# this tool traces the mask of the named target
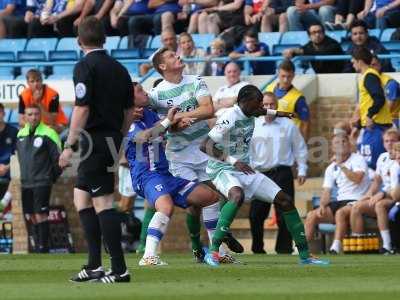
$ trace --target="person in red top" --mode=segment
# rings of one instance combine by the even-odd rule
[[[42,75],[40,71],[35,69],[31,69],[26,73],[27,84],[29,86],[25,88],[19,96],[19,123],[20,127],[24,126],[26,122],[24,116],[25,108],[34,104],[38,105],[41,109],[42,115],[42,122],[47,125],[53,128],[57,133],[61,133],[68,125],[68,119],[64,113],[59,102],[59,96],[57,92],[43,83]]]

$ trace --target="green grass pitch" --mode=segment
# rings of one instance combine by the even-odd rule
[[[220,300],[269,299],[273,300],[284,299],[333,299],[337,300],[350,299],[364,300],[369,299],[400,299],[400,256],[357,255],[329,257],[333,265],[327,267],[309,266],[300,266],[296,256],[254,255],[246,255],[236,256],[242,261],[241,265],[224,265],[216,269],[194,263],[190,255],[162,255],[163,259],[168,262],[170,266],[145,268],[137,267],[139,256],[132,254],[126,256],[133,281],[127,284],[105,285],[91,283],[77,284],[68,282],[68,278],[78,270],[81,264],[85,262],[85,255],[0,255],[0,300],[16,299],[21,300],[38,299],[42,300],[51,299],[97,299],[127,299],[131,300],[142,299],[175,299],[215,299]]]

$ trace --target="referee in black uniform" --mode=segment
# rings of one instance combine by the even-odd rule
[[[74,202],[80,217],[88,247],[89,256],[87,265],[75,276],[70,280],[75,282],[96,281],[105,283],[124,282],[130,282],[130,275],[126,266],[121,245],[121,237],[120,220],[116,211],[112,208],[114,187],[114,164],[117,159],[123,136],[131,121],[128,116],[132,116],[133,96],[133,88],[129,74],[123,66],[108,55],[102,47],[105,41],[105,33],[102,23],[94,17],[88,17],[80,25],[78,29],[78,42],[85,55],[76,65],[74,71],[74,81],[76,100],[71,119],[70,131],[59,161],[60,166],[64,168],[70,165],[72,153],[71,147],[76,144],[80,135],[81,160],[78,169],[77,180],[74,191]],[[102,235],[110,254],[111,260],[111,273],[105,273],[102,266],[101,257],[101,239]],[[82,129],[84,134],[80,134]]]

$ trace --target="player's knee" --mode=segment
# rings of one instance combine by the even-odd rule
[[[231,188],[228,194],[228,196],[229,200],[235,203],[239,206],[240,206],[243,204],[244,200],[244,193],[242,189],[238,187],[234,187],[232,188]]]
[[[279,191],[274,200],[274,204],[280,209],[283,211],[289,211],[295,209],[294,202],[291,196],[290,196],[282,191]]]

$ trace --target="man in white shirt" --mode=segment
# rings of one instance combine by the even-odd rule
[[[240,72],[241,74],[240,68],[237,63],[231,62],[226,65],[224,70],[225,78],[228,84],[219,88],[215,94],[213,98],[214,110],[216,112],[222,108],[228,108],[233,106],[236,102],[239,91],[242,87],[249,84],[249,82],[241,81],[240,76]]]
[[[330,253],[334,254],[340,252],[341,242],[349,227],[349,223],[351,208],[351,204],[361,198],[367,192],[369,185],[368,168],[367,164],[362,156],[356,153],[351,153],[351,146],[348,135],[344,134],[338,134],[333,137],[332,144],[332,151],[334,155],[333,162],[326,168],[323,185],[323,191],[320,203],[320,207],[308,213],[305,224],[305,228],[306,236],[308,241],[312,240],[316,226],[320,223],[335,223],[336,227],[334,239],[333,243],[330,249]],[[331,190],[336,184],[337,190],[337,201],[331,201]]]
[[[297,162],[298,174],[298,182],[301,186],[306,180],[308,150],[305,142],[298,128],[293,121],[287,118],[276,118],[276,116],[267,115],[255,119],[255,127],[250,146],[250,151],[251,167],[267,176],[275,182],[286,193],[294,200],[294,180],[292,170],[292,166]],[[271,204],[257,200],[251,201],[250,216],[250,222],[253,241],[251,250],[255,253],[265,253],[263,246],[264,221],[269,214]],[[293,253],[292,240],[291,236],[287,228],[281,210],[275,206],[277,214],[277,222],[279,227],[275,250],[279,254]],[[271,92],[264,93],[263,102],[264,108],[276,110],[278,106],[278,98]]]
[[[395,154],[393,148],[394,144],[399,141],[400,136],[396,128],[391,128],[384,133],[383,138],[384,147],[387,152],[381,154],[378,159],[374,178],[370,187],[366,193],[353,207],[351,211],[351,223],[352,233],[355,235],[360,235],[364,233],[364,228],[363,215],[367,215],[372,217],[376,217],[383,243],[383,246],[380,251],[383,254],[393,254],[389,226],[388,211],[396,201],[392,199],[391,192],[397,184],[398,178],[396,169],[398,165],[395,161]]]

